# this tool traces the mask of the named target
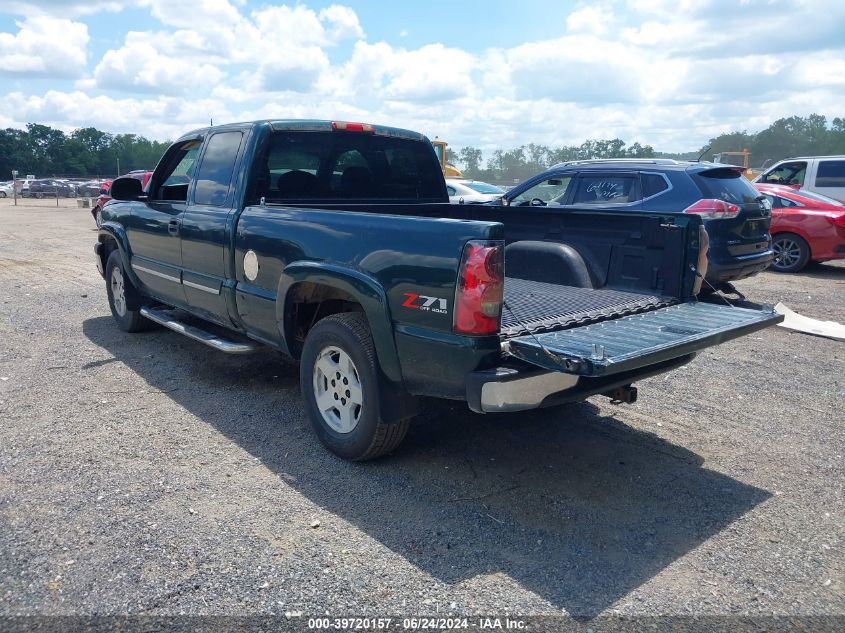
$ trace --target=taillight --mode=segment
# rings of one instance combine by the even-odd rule
[[[372,125],[358,122],[354,122],[332,121],[332,129],[337,131],[358,132],[363,132],[370,133],[374,132],[374,128]]]
[[[710,220],[715,219],[725,219],[734,218],[740,213],[740,207],[734,204],[718,199],[701,199],[684,210],[684,213],[700,215],[702,218]]]
[[[472,240],[467,243],[463,252],[456,291],[454,326],[454,332],[466,334],[493,334],[499,332],[503,297],[504,269],[503,243]]]
[[[845,228],[845,213],[841,213],[843,214],[835,215],[825,216],[831,223],[840,228]]]

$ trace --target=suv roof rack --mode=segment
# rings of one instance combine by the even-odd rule
[[[586,159],[561,162],[552,167],[558,167],[574,165],[590,164],[611,163],[640,164],[669,165],[680,165],[681,163],[675,159],[663,158],[609,158],[605,159]]]

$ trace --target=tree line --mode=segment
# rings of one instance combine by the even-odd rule
[[[447,160],[460,167],[466,177],[503,184],[518,182],[540,172],[557,163],[595,158],[664,158],[713,160],[713,155],[719,152],[748,150],[750,154],[749,166],[759,168],[791,156],[845,154],[845,117],[836,117],[829,123],[824,115],[812,114],[806,117],[794,116],[777,120],[764,130],[754,133],[744,131],[721,134],[697,150],[679,153],[657,152],[652,146],[634,143],[628,147],[622,139],[588,140],[580,145],[552,148],[542,145],[530,144],[509,150],[494,150],[485,163],[483,150],[469,146],[460,148],[457,152],[447,148]]]
[[[588,140],[579,145],[552,147],[532,143],[508,150],[496,149],[485,158],[482,150],[469,145],[456,152],[447,147],[447,160],[459,166],[467,177],[505,184],[513,184],[544,170],[556,163],[594,158],[642,158],[661,157],[712,160],[714,153],[749,149],[751,167],[763,167],[788,156],[845,154],[845,117],[836,117],[829,121],[824,115],[812,114],[806,117],[795,116],[779,119],[760,132],[737,131],[719,135],[697,150],[681,153],[665,153],[638,142],[628,145],[620,138]],[[0,130],[0,180],[11,178],[11,171],[40,176],[114,176],[133,169],[152,169],[169,145],[167,141],[159,142],[134,134],[110,134],[91,127],[77,129],[69,134],[45,125],[29,123],[24,130],[11,128]]]
[[[67,134],[60,130],[44,125],[29,123],[24,130],[11,128],[0,130],[0,180],[11,178],[11,170],[17,170],[20,177],[30,173],[40,177],[55,176],[78,177],[112,177],[137,169],[153,169],[170,143],[153,141],[134,134],[110,134],[91,127],[81,128]]]
[[[556,163],[594,158],[647,158],[656,156],[655,150],[649,145],[641,145],[638,141],[627,147],[623,139],[615,139],[588,140],[577,146],[568,146],[553,148],[533,143],[508,150],[495,149],[484,167],[482,150],[472,147],[462,147],[457,153],[447,147],[447,161],[461,166],[465,177],[486,181],[509,184],[523,180],[546,169]]]

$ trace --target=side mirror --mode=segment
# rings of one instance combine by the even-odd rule
[[[130,177],[121,177],[113,180],[110,190],[110,196],[114,199],[124,201],[135,200],[143,195],[142,183],[137,179]]]

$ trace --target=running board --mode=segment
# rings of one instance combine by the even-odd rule
[[[236,342],[222,338],[197,327],[186,324],[178,320],[167,312],[146,307],[142,307],[140,313],[146,318],[165,327],[220,351],[231,354],[245,354],[258,351],[259,345],[248,342]]]

